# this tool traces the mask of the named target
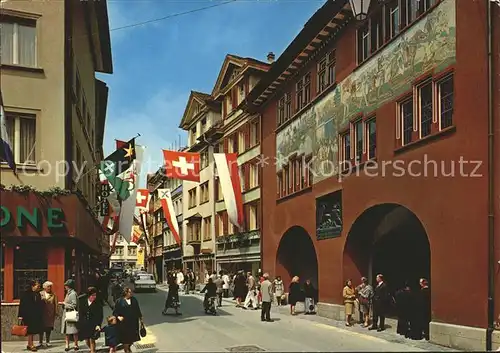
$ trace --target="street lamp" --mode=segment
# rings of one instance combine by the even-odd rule
[[[349,0],[351,8],[353,12],[354,17],[359,21],[364,21],[367,17],[368,11],[370,4],[371,0]]]

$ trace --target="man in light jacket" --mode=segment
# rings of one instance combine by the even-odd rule
[[[247,274],[247,284],[248,292],[245,300],[244,307],[246,309],[248,309],[250,304],[252,304],[252,307],[255,311],[257,308],[257,300],[256,283],[255,279],[252,275],[250,271]]]
[[[269,280],[269,274],[265,273],[263,276],[264,280],[261,284],[262,305],[261,314],[261,321],[273,322],[270,317],[271,304],[273,299],[273,293],[272,284]]]

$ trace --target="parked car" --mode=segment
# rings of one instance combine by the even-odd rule
[[[152,274],[139,274],[137,278],[135,279],[134,283],[136,292],[141,290],[148,291],[152,291],[156,292],[156,283]]]

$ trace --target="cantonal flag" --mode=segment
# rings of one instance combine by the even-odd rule
[[[179,229],[176,216],[171,197],[170,189],[157,189],[158,193],[161,203],[165,218],[170,229],[178,245],[181,245],[181,240],[179,234]]]

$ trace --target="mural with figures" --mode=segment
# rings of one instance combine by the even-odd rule
[[[314,184],[337,173],[338,131],[342,130],[353,116],[360,113],[369,113],[385,103],[392,100],[410,89],[413,80],[433,68],[437,73],[455,62],[456,45],[455,26],[455,0],[446,0],[401,36],[392,42],[383,50],[371,58],[361,67],[338,84],[336,88],[277,134],[277,156],[279,161],[294,153],[307,155],[312,153],[315,171]],[[327,170],[324,166],[333,166],[334,170]],[[282,166],[278,164],[277,168],[278,172]]]

